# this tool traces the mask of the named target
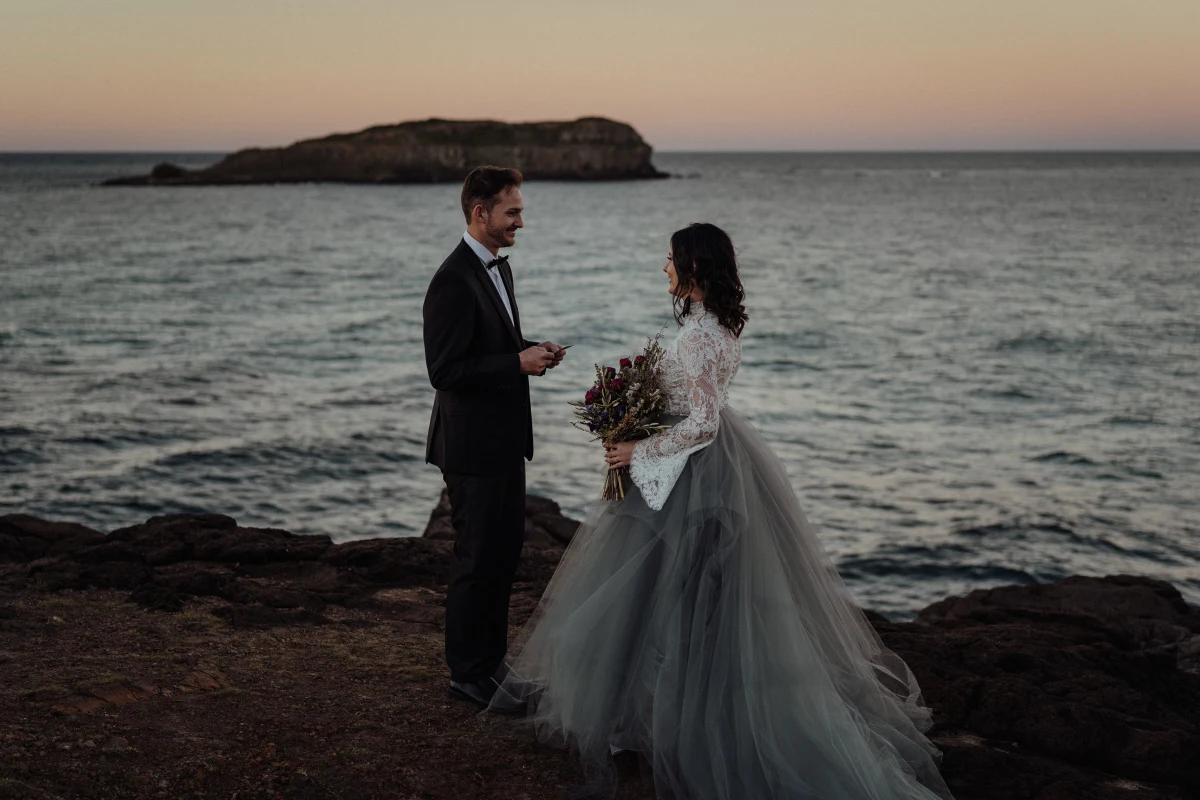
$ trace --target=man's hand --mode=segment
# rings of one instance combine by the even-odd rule
[[[547,368],[553,368],[562,362],[565,356],[566,350],[551,341],[547,340],[539,345],[553,355],[553,361]]]
[[[520,365],[522,373],[527,376],[538,375],[561,361],[561,355],[556,362],[554,352],[543,345],[538,345],[519,352]]]

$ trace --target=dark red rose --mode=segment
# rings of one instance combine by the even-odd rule
[[[594,389],[587,392],[585,396],[585,402],[589,404],[595,402],[599,397],[599,392]]]
[[[634,364],[639,367],[643,365],[645,361],[645,356],[639,355],[634,360]]]
[[[616,391],[620,391],[624,388],[625,382],[623,378],[617,378],[612,381],[610,385],[612,389]]]
[[[615,377],[616,371],[614,368],[605,366],[607,367],[604,368],[605,376],[610,380]]]
[[[623,369],[630,368],[632,365],[632,361],[628,358],[620,358],[620,367]]]

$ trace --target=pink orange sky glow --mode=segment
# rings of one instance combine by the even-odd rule
[[[1200,149],[1200,3],[1195,0],[844,0],[816,4],[799,0],[598,0],[414,1],[406,0],[0,0],[0,151],[225,151],[251,146],[272,146],[376,124],[432,117],[524,121],[602,115],[630,123],[658,150],[1196,149]]]

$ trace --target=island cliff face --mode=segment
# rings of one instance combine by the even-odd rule
[[[528,180],[621,180],[666,177],[651,164],[652,149],[630,125],[603,118],[582,118],[574,121],[508,124],[494,121],[454,121],[434,119],[373,127],[357,132],[301,141],[284,148],[253,148],[235,152],[210,167],[191,171],[169,164],[159,164],[150,175],[110,179],[104,185],[146,186],[217,185],[312,182],[373,183],[459,182],[475,167],[485,163],[518,168]]]

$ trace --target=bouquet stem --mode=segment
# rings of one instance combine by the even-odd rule
[[[628,478],[628,467],[621,467],[615,470],[608,470],[606,474],[604,485],[601,495],[602,499],[612,501],[623,500],[626,494],[625,483]]]

